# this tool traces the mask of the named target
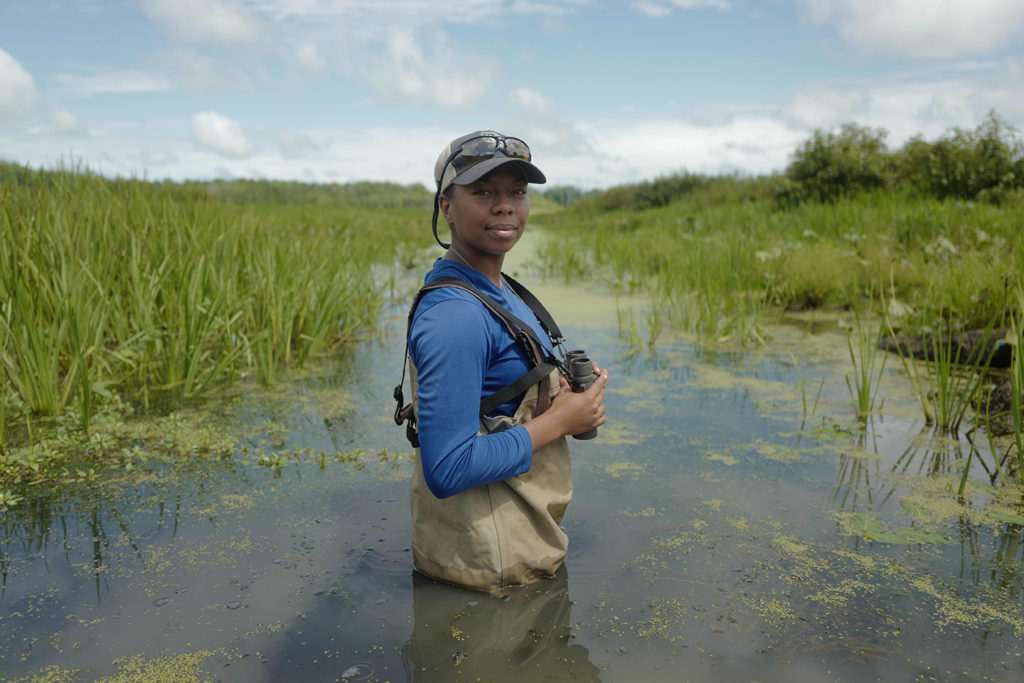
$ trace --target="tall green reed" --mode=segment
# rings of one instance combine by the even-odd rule
[[[82,171],[36,172],[24,168],[0,189],[0,399],[0,444],[5,443],[12,413],[6,408],[23,402],[29,415],[57,415],[74,404],[86,429],[98,401],[114,390],[165,386],[185,394],[197,393],[249,366],[271,383],[282,365],[299,363],[320,350],[348,341],[375,322],[381,300],[370,274],[371,265],[389,259],[396,244],[419,238],[426,242],[422,209],[365,209],[327,205],[233,205],[209,197],[204,187],[103,179]]]
[[[874,412],[880,381],[886,365],[887,355],[879,349],[879,341],[885,323],[880,320],[877,324],[872,322],[874,298],[870,296],[866,304],[863,314],[854,308],[855,324],[853,329],[846,332],[847,344],[854,372],[844,377],[859,418],[863,419]]]
[[[967,411],[974,403],[985,382],[985,377],[992,360],[991,340],[995,319],[989,322],[973,351],[964,351],[955,334],[950,319],[945,319],[944,325],[935,323],[924,339],[924,358],[916,361],[905,348],[903,342],[890,326],[889,332],[899,352],[900,359],[920,405],[927,424],[934,425],[942,430],[954,433],[958,431]]]
[[[1011,382],[1011,407],[1017,459],[1018,476],[1024,482],[1024,282],[1018,283],[1017,294],[1017,306],[1014,314],[1011,318],[1011,331],[1014,348],[1012,357],[1010,378]]]

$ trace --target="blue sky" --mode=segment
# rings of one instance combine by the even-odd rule
[[[791,152],[812,130],[852,122],[886,129],[894,147],[916,133],[932,140],[953,126],[974,128],[991,108],[1013,125],[1024,126],[1024,1],[1001,0],[0,0],[0,158],[41,167],[77,162],[104,174],[154,179],[271,178],[324,182],[383,180],[430,185],[434,158],[449,139],[476,129],[491,128],[526,139],[551,183],[603,188],[681,171],[767,173],[783,169]]]

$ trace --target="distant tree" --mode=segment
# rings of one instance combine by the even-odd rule
[[[206,184],[206,190],[212,196],[234,203],[292,204],[315,205],[354,206],[370,208],[430,208],[432,194],[421,183],[405,186],[396,183],[363,181],[344,184],[317,184],[292,181],[260,180],[248,180],[214,181]]]
[[[826,132],[820,129],[813,132],[810,138],[799,146],[785,172],[790,199],[802,200],[833,201],[843,196],[884,186],[891,176],[892,161],[886,147],[885,139],[887,135],[885,129],[860,126],[854,123],[846,123],[836,132]]]
[[[687,172],[683,172],[667,176],[663,176],[651,181],[642,183],[637,187],[636,204],[635,208],[642,209],[654,208],[667,205],[691,194],[695,189],[708,186],[708,178]]]
[[[562,206],[567,206],[579,200],[587,194],[582,190],[574,186],[566,185],[560,185],[542,189],[541,194]]]
[[[589,193],[581,198],[580,205],[584,208],[595,208],[599,210],[643,210],[665,206],[691,195],[695,190],[707,187],[711,181],[709,177],[687,172],[682,172],[635,184],[615,186],[601,192]]]
[[[931,144],[918,136],[911,138],[898,153],[897,160],[900,180],[907,186],[940,198],[978,199],[998,201],[1009,192],[1024,187],[1024,148],[1014,128],[990,111],[980,125],[972,132],[955,127]]]

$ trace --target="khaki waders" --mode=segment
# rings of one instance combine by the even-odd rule
[[[484,591],[493,591],[514,585],[526,584],[554,575],[566,556],[569,540],[559,526],[572,495],[571,466],[567,440],[563,437],[533,453],[531,468],[523,474],[465,491],[444,499],[436,498],[426,485],[417,447],[411,490],[413,560],[417,569],[436,579]],[[546,410],[559,390],[558,373],[557,369],[541,382],[528,389],[514,417],[484,418],[478,434],[495,433],[523,423]],[[410,359],[409,364],[414,412],[417,408],[417,372]]]

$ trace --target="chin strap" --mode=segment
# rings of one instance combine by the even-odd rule
[[[451,245],[442,241],[438,236],[437,227],[437,221],[439,214],[439,200],[440,192],[435,193],[433,210],[432,221],[432,227],[433,235],[438,244],[444,249],[448,249]]]

